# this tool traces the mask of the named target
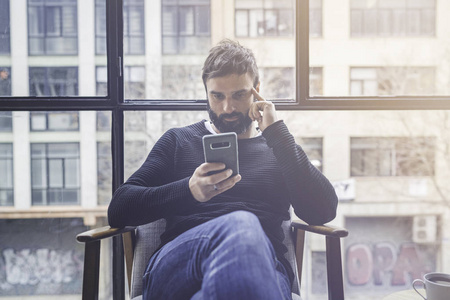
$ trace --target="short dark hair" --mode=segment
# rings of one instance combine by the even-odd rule
[[[221,77],[233,74],[242,75],[246,73],[249,73],[253,79],[254,88],[259,83],[259,72],[253,52],[249,49],[241,45],[237,41],[233,41],[228,39],[224,39],[211,49],[208,56],[205,61],[202,71],[202,79],[206,90],[206,81],[211,78],[217,77]]]

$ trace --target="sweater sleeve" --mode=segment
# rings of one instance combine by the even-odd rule
[[[173,179],[174,158],[176,146],[176,138],[172,131],[168,131],[157,142],[141,167],[122,185],[116,190],[113,196],[108,209],[108,221],[111,227],[137,226],[151,222],[164,217],[169,213],[179,209],[182,209],[191,203],[195,202],[189,188],[189,177],[178,180]]]
[[[338,200],[333,187],[327,178],[315,167],[310,162],[307,156],[301,147],[295,143],[295,139],[291,134],[283,121],[279,121],[266,128],[263,133],[269,147],[271,148],[284,175],[290,196],[290,201],[297,216],[306,222],[313,225],[322,224],[330,221],[335,218]]]

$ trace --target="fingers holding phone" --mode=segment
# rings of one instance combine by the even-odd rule
[[[189,187],[194,198],[200,202],[205,202],[217,195],[222,193],[231,188],[242,178],[239,174],[232,177],[233,171],[230,169],[225,169],[225,164],[221,163],[204,163],[195,170],[189,181]]]

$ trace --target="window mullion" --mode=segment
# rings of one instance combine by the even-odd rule
[[[112,110],[111,145],[112,153],[112,175],[113,179],[112,186],[114,192],[123,182],[124,178],[124,136],[123,111],[120,105],[124,103],[123,83],[123,56],[123,0],[108,0],[106,4],[107,41],[108,79],[108,97],[111,101],[113,107]],[[122,240],[120,236],[113,238],[112,250],[113,254],[112,264],[113,272],[113,300],[125,300],[125,274],[123,253]]]

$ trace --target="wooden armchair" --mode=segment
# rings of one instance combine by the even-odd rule
[[[128,283],[131,299],[136,300],[142,298],[142,276],[149,258],[159,245],[159,237],[165,227],[165,220],[161,220],[137,227],[113,228],[107,226],[82,233],[77,236],[77,240],[85,244],[85,250],[82,300],[98,299],[100,252],[100,240],[122,234]],[[328,280],[328,299],[335,300],[344,300],[340,239],[348,235],[347,229],[324,225],[316,226],[309,225],[299,220],[293,220],[282,223],[286,238],[284,242],[288,249],[286,256],[292,265],[297,279],[292,287],[293,299],[300,299],[300,288],[305,231],[325,236],[326,240],[327,274]]]

